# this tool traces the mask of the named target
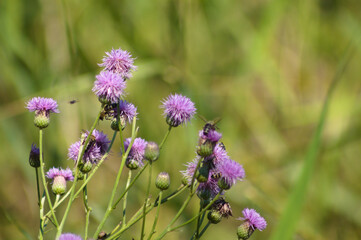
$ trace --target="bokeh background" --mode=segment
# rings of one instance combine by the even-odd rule
[[[46,166],[74,166],[67,158],[67,148],[80,137],[81,129],[89,129],[97,113],[99,104],[91,89],[103,55],[114,47],[130,51],[136,59],[137,71],[128,83],[126,99],[138,106],[140,128],[139,137],[160,142],[167,128],[159,107],[161,100],[171,93],[182,93],[194,101],[199,113],[208,119],[223,118],[218,125],[230,156],[245,167],[247,179],[233,187],[226,196],[232,207],[235,218],[239,217],[243,208],[252,206],[269,222],[266,230],[254,234],[251,239],[361,239],[361,103],[361,43],[361,3],[355,0],[256,0],[252,1],[238,0],[109,0],[105,1],[57,0],[1,0],[0,8],[0,239],[19,239],[36,238],[38,231],[38,217],[35,172],[27,163],[31,144],[38,141],[38,131],[33,125],[33,115],[24,108],[26,101],[35,96],[53,97],[58,101],[61,113],[51,117],[51,125],[44,131]],[[177,189],[181,180],[179,170],[185,169],[184,164],[194,158],[198,131],[205,123],[196,117],[190,124],[173,130],[154,169],[154,175],[161,171],[169,171],[172,180],[171,190]],[[119,153],[120,143],[117,139],[110,157],[101,168],[89,185],[90,205],[93,209],[90,228],[91,235],[104,211],[120,161]],[[239,221],[229,218],[210,228],[205,235],[204,239],[236,239],[236,231]],[[73,206],[64,231],[83,235],[85,216],[80,197]],[[147,174],[143,175],[129,196],[129,215],[143,203]],[[182,196],[162,207],[158,230],[163,229],[179,208],[186,196]],[[189,239],[194,230],[194,223],[170,234],[164,239]],[[332,79],[338,82],[329,97],[328,111],[318,134],[316,130]],[[117,208],[104,229],[109,232],[119,220],[122,208]],[[198,209],[197,201],[192,201],[181,220],[189,219]],[[126,233],[124,239],[139,238],[139,223]],[[97,127],[110,134],[109,122],[103,121]],[[121,184],[122,189],[127,175],[125,170]],[[157,193],[154,186],[151,191],[154,199]],[[79,101],[72,105],[67,102],[74,99]],[[47,233],[51,240],[55,231]]]

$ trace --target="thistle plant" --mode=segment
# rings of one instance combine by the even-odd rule
[[[40,222],[38,239],[49,239],[47,234],[50,229],[56,229],[56,239],[65,240],[94,239],[118,239],[136,223],[142,224],[138,239],[162,239],[169,233],[194,222],[194,233],[191,239],[200,239],[211,225],[233,216],[230,202],[226,202],[226,194],[237,182],[241,182],[245,177],[243,166],[229,157],[224,145],[221,141],[222,135],[213,123],[207,122],[198,134],[198,145],[188,150],[197,152],[193,160],[185,163],[186,169],[179,172],[183,177],[182,184],[171,193],[165,196],[166,191],[173,188],[172,184],[178,176],[170,176],[165,170],[154,177],[152,166],[162,160],[162,150],[173,128],[184,128],[193,119],[197,111],[193,102],[187,97],[180,94],[171,94],[160,102],[168,129],[159,145],[155,140],[146,140],[138,135],[137,114],[137,107],[125,99],[125,89],[135,69],[134,60],[130,53],[121,49],[112,49],[98,66],[105,67],[95,78],[92,90],[99,100],[99,111],[92,126],[87,130],[79,133],[79,139],[69,146],[67,155],[72,161],[65,170],[57,166],[48,166],[49,162],[44,160],[43,132],[50,124],[50,113],[59,113],[57,101],[50,98],[36,97],[27,102],[27,110],[35,112],[35,126],[39,128],[39,148],[32,144],[28,163],[36,170]],[[119,152],[120,163],[107,206],[95,229],[89,229],[92,211],[88,201],[87,187],[99,168],[103,165],[111,150]],[[239,239],[248,239],[256,229],[264,230],[267,222],[253,209],[245,209],[241,218],[243,222],[235,232]],[[75,199],[80,197],[83,199],[85,222],[84,233],[66,233],[66,223]],[[134,188],[134,184],[148,168],[148,179],[143,203],[135,213],[129,213],[127,208],[129,204],[127,200],[128,192]],[[175,198],[183,199],[183,203],[175,216],[161,216],[169,219],[169,224],[163,229],[157,227],[159,217],[162,213],[161,206]],[[194,197],[199,203],[199,212],[181,224],[177,222]],[[120,225],[112,226],[107,220],[122,201],[122,214],[119,218]],[[99,121],[108,121],[114,135],[110,138],[101,129],[96,129]],[[150,193],[150,188],[154,184],[158,190],[158,196],[154,199]],[[112,147],[117,138],[119,134],[120,149],[113,149]],[[125,183],[120,183],[121,175],[127,172],[128,176]],[[61,204],[66,208],[63,215],[56,211]],[[125,136],[123,129],[131,128],[131,136]],[[155,210],[155,216],[152,220],[146,215]],[[152,226],[150,232],[146,232],[146,225]],[[55,200],[51,199],[51,194],[55,194]],[[111,227],[111,231],[104,232]]]

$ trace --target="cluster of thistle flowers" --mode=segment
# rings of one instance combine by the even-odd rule
[[[30,165],[36,169],[40,168],[44,192],[42,200],[38,191],[41,220],[39,234],[39,239],[43,239],[44,229],[50,219],[57,229],[57,239],[66,240],[76,240],[83,239],[79,236],[71,233],[62,234],[62,230],[71,205],[81,189],[85,188],[92,175],[88,175],[95,166],[99,166],[105,160],[115,138],[116,132],[122,131],[128,123],[133,123],[132,137],[125,140],[121,150],[126,166],[131,170],[145,167],[145,161],[150,164],[158,159],[160,149],[172,128],[177,127],[184,124],[192,119],[196,111],[194,104],[189,98],[178,94],[171,95],[162,101],[163,114],[169,126],[169,130],[160,146],[154,142],[148,142],[141,138],[135,138],[135,122],[137,115],[137,109],[133,104],[123,100],[126,85],[136,67],[133,64],[134,60],[128,52],[120,49],[109,51],[99,66],[104,68],[96,78],[93,89],[102,106],[98,117],[91,130],[82,132],[79,140],[71,145],[68,150],[68,157],[75,162],[74,170],[51,167],[45,175],[45,164],[42,151],[42,131],[50,124],[50,113],[59,113],[57,102],[50,98],[35,97],[27,103],[27,110],[35,112],[34,125],[40,129],[40,149],[32,144],[29,160]],[[192,198],[194,186],[205,212],[210,207],[208,218],[211,223],[219,223],[223,217],[233,216],[229,203],[222,197],[225,191],[230,189],[238,180],[242,180],[246,176],[242,166],[229,158],[224,146],[220,141],[222,135],[217,132],[214,124],[207,123],[199,134],[199,143],[197,147],[197,158],[189,164],[187,170],[182,172],[185,178],[184,187],[190,187],[190,196]],[[254,209],[244,209],[242,219],[243,223],[238,228],[238,239],[248,239],[255,229],[263,230],[266,226],[266,222]],[[116,182],[113,189],[113,193],[104,217],[93,237],[102,239],[116,237],[133,224],[126,225],[124,220],[124,226],[115,234],[105,234],[100,232],[108,216],[115,207],[111,208],[115,191],[118,183]],[[161,190],[158,198],[153,207],[158,206],[158,214],[160,205],[166,201],[161,201],[162,191],[168,189],[170,182],[168,173],[162,172],[158,176],[155,182],[157,188]],[[107,135],[95,128],[97,120],[111,120],[110,126],[114,131],[114,136],[112,142],[108,139]],[[54,209],[67,197],[69,197],[68,207],[59,225]],[[56,196],[55,203],[51,202],[47,189],[47,183],[45,176],[52,181],[52,191]],[[75,185],[77,180],[86,180],[79,191],[75,194]],[[66,181],[74,181],[71,193],[66,193]],[[47,214],[43,214],[42,210],[46,198],[50,209]],[[172,229],[170,224],[157,239],[161,238]],[[143,211],[144,224],[146,215],[152,208],[147,209],[145,203]],[[148,239],[155,233],[156,217],[152,231]],[[87,213],[90,209],[85,200]],[[85,232],[85,239],[87,239],[87,232]],[[144,237],[142,230],[141,240]],[[197,240],[201,235],[196,235]],[[115,205],[120,202],[119,198]],[[120,169],[118,176],[122,173]]]

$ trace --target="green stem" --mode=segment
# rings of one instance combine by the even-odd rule
[[[187,189],[187,186],[183,185],[182,184],[179,188],[169,195],[163,199],[161,200],[161,204],[162,204],[172,199],[181,193],[186,189]],[[158,206],[159,201],[158,198],[157,198],[154,204],[155,207]]]
[[[143,172],[149,164],[149,162],[147,162],[143,167],[137,174],[134,178],[130,183],[129,185],[123,192],[117,200],[113,205],[112,208],[115,209],[117,205],[122,199],[128,191],[133,185],[135,182]]]
[[[211,224],[211,223],[209,220],[208,222],[204,228],[203,228],[198,237],[200,238],[205,232]]]
[[[163,146],[169,135],[172,128],[172,126],[169,126],[168,130],[165,135],[162,141],[159,145],[159,150],[161,150]]]
[[[47,184],[44,171],[45,164],[43,160],[43,151],[42,147],[43,139],[43,132],[41,128],[39,131],[39,138],[40,164],[41,176],[45,192],[49,207],[57,229],[58,229],[59,225],[59,224],[55,215],[55,214],[51,201],[49,193],[47,188]]]
[[[159,212],[161,204],[158,204],[157,209],[156,215],[154,221],[150,234],[148,238],[148,240],[150,240],[155,232],[155,230],[157,223],[159,215]],[[159,202],[162,202],[162,197],[163,191],[160,191],[159,196]]]
[[[195,194],[191,192],[188,196],[186,200],[183,204],[182,206],[176,215],[171,221],[166,228],[156,239],[160,239],[164,237],[164,235],[165,235],[171,230],[169,230],[174,223],[176,221],[177,221],[181,214],[184,210],[193,196]]]
[[[143,240],[145,234],[144,233],[146,217],[145,211],[146,213],[146,205],[148,201],[149,197],[150,187],[151,183],[152,171],[152,162],[150,162],[149,167],[149,173],[148,184],[147,188],[146,197],[144,202],[143,213],[143,219],[142,223],[141,238],[139,239]]]
[[[193,192],[194,186],[195,177],[202,161],[203,159],[204,158],[200,158],[198,162],[195,170],[193,174],[190,186],[190,191]]]
[[[35,168],[36,176],[37,189],[38,199],[38,206],[40,206],[40,192],[39,179],[38,168]]]
[[[122,224],[124,224],[125,226],[126,222],[126,213],[127,201],[127,197],[128,193],[126,192],[124,196],[123,207],[123,217]],[[126,185],[126,188],[127,190],[130,184],[132,172],[133,171],[129,170],[128,175],[128,177]]]
[[[196,240],[199,239],[199,229],[201,224],[200,220],[200,216],[201,216],[199,213],[201,212],[202,208],[202,204],[200,203],[199,211],[197,221],[196,223],[196,227],[195,238]],[[203,216],[204,218],[204,215]]]
[[[115,195],[120,179],[121,174],[123,170],[127,157],[130,151],[133,144],[138,131],[138,129],[136,129],[136,118],[133,118],[132,131],[132,138],[130,143],[127,149],[127,151],[122,153],[122,160],[118,172],[111,196],[109,201],[108,206],[103,218],[95,232],[93,236],[94,239],[96,239],[101,230],[104,225],[106,220],[112,211],[113,210],[112,205]]]
[[[76,161],[75,175],[73,183],[73,186],[77,186],[76,185],[78,179],[78,175],[79,169],[78,167],[84,155],[86,148],[88,145],[94,129],[99,121],[103,107],[102,105],[101,108],[96,119],[93,124],[86,139],[84,144],[79,150],[81,149],[80,154],[78,154],[77,163]],[[60,237],[63,228],[67,217],[69,213],[72,203],[74,199],[75,187],[71,189],[71,191],[67,207],[64,214],[56,235],[56,240]]]
[[[202,214],[210,208],[214,202],[218,199],[221,194],[221,192],[219,192],[211,202],[204,208],[203,208],[201,212],[199,212],[199,214],[190,219],[184,223],[170,229],[169,230],[168,232],[173,231],[186,225],[190,223],[195,220],[198,216]]]
[[[45,195],[44,193],[43,196],[40,202],[39,201],[40,222],[39,233],[39,237],[38,235],[39,240],[42,240],[43,239],[44,229],[44,224],[45,220],[44,213]]]
[[[89,224],[90,214],[92,210],[93,209],[89,207],[88,201],[87,188],[87,184],[83,189],[83,202],[85,207],[86,213],[86,219],[85,230],[84,239],[87,239],[88,234],[88,230]],[[85,175],[85,180],[87,179],[87,175]]]

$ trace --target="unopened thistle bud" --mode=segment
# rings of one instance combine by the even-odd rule
[[[124,116],[120,116],[120,119],[119,120],[115,118],[112,120],[111,125],[112,130],[117,131],[119,131],[119,124],[120,122],[120,126],[122,130],[124,130],[126,126],[126,118]]]
[[[131,170],[136,170],[139,166],[139,162],[132,158],[128,158],[126,161],[126,166]]]
[[[78,175],[77,179],[79,180],[83,180],[84,178],[84,173],[80,171],[78,171]],[[76,169],[75,168],[72,172],[72,173],[75,178],[76,173]]]
[[[215,144],[209,141],[205,141],[205,142],[197,146],[197,154],[203,157],[205,157],[210,156],[213,152],[213,151]]]
[[[218,182],[217,181],[219,187],[224,190],[229,190],[231,186],[225,179],[224,177],[223,177],[219,179]]]
[[[208,180],[209,172],[209,168],[207,166],[203,166],[199,168],[196,174],[197,180],[200,182],[205,182]]]
[[[157,143],[153,142],[148,142],[148,143],[145,149],[144,157],[149,161],[156,161],[159,157],[159,147]]]
[[[156,187],[161,190],[167,190],[169,188],[170,182],[170,178],[168,173],[166,172],[161,172],[157,177],[156,181],[155,182]]]
[[[216,224],[220,222],[222,218],[222,214],[219,212],[215,210],[211,210],[211,212],[210,210],[207,216],[208,220],[213,224]]]
[[[85,163],[81,162],[79,168],[82,173],[87,173],[91,171],[93,164],[92,165],[91,161],[86,161]]]
[[[39,148],[37,148],[35,144],[32,144],[31,149],[29,156],[29,162],[30,166],[34,167],[35,168],[41,167],[40,166],[40,153]]]

